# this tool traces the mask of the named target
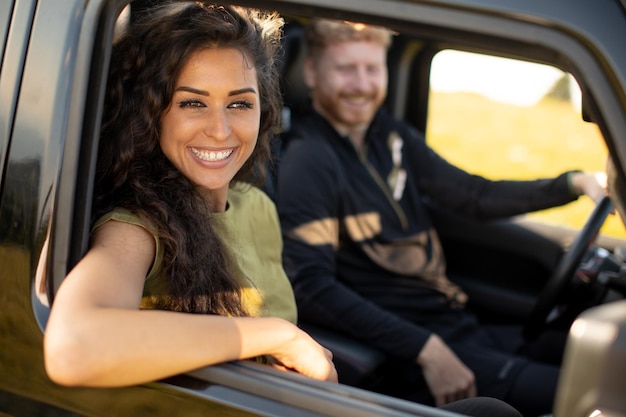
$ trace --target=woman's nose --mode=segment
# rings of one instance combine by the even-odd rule
[[[205,122],[204,133],[209,137],[213,138],[217,140],[224,140],[229,137],[232,131],[227,113],[223,110],[219,110],[215,109],[210,112]]]

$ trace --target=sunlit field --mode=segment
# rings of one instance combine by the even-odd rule
[[[552,177],[566,170],[576,169],[605,172],[607,150],[599,130],[595,124],[584,122],[569,101],[545,98],[532,107],[520,106],[493,101],[478,94],[464,93],[431,92],[427,137],[429,144],[449,161],[470,172],[493,179],[531,179],[543,177]],[[578,201],[563,207],[530,214],[531,218],[555,225],[580,228],[594,208],[590,198],[581,197]],[[601,233],[608,236],[626,238],[624,226],[616,213],[605,224]]]

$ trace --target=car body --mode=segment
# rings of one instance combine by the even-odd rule
[[[90,224],[92,187],[101,111],[112,38],[120,11],[127,5],[124,0],[2,0],[0,10],[0,154],[0,414],[14,416],[194,416],[198,415],[347,416],[452,416],[448,412],[367,391],[384,367],[385,356],[355,341],[316,326],[308,326],[314,335],[334,349],[340,371],[347,371],[341,385],[325,383],[247,363],[229,363],[202,369],[162,381],[118,389],[65,388],[54,384],[46,376],[43,365],[42,342],[49,306],[62,279],[86,250]],[[588,1],[468,0],[425,1],[417,0],[241,0],[238,4],[280,11],[288,21],[283,70],[286,108],[296,112],[306,93],[298,76],[298,22],[317,15],[386,25],[399,32],[389,56],[390,74],[388,106],[397,115],[423,130],[428,130],[429,74],[433,57],[442,49],[453,48],[549,64],[573,74],[582,89],[584,115],[596,125],[616,167],[618,188],[613,191],[613,200],[626,206],[626,47],[626,4],[617,0]],[[483,316],[523,321],[578,231],[545,227],[512,219],[482,224],[435,211],[452,276],[468,288]],[[607,416],[626,416],[626,305],[619,300],[586,310],[572,328],[555,410],[556,417],[586,416],[598,408]],[[597,244],[612,253],[626,243],[623,238],[603,238]]]

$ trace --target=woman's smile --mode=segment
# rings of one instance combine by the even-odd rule
[[[235,149],[231,148],[226,150],[216,151],[203,150],[198,148],[190,147],[191,152],[197,157],[203,161],[212,162],[216,162],[225,160],[231,156]]]

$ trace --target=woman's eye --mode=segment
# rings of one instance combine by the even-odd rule
[[[182,108],[198,108],[205,107],[204,103],[198,100],[186,100],[179,102],[179,107]]]
[[[242,109],[251,109],[253,108],[253,104],[250,102],[246,100],[241,100],[239,101],[233,102],[230,106],[229,104],[229,108]]]

